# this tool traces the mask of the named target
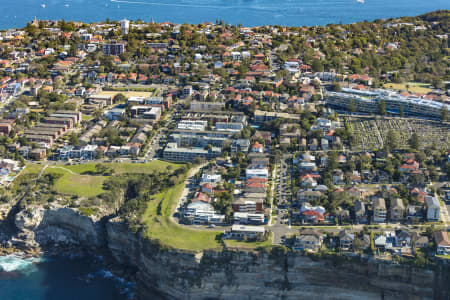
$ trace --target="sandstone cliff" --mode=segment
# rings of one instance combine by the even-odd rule
[[[374,260],[346,260],[339,262],[327,259],[323,260],[314,260],[307,256],[282,253],[278,255],[261,252],[227,251],[206,251],[202,253],[192,253],[161,248],[155,243],[128,232],[125,225],[114,219],[107,223],[108,246],[116,260],[120,263],[134,265],[137,269],[137,294],[140,299],[147,299],[148,294],[157,291],[161,297],[169,299],[448,299],[449,295],[448,288],[449,278],[442,275],[442,271],[417,269],[412,266],[378,262]]]
[[[73,208],[54,206],[49,208],[33,207],[21,211],[14,217],[18,232],[10,241],[16,245],[24,247],[71,246],[88,248],[92,250],[106,249],[112,256],[117,264],[135,270],[136,294],[137,299],[154,299],[158,297],[162,299],[254,299],[450,299],[448,286],[450,279],[447,271],[417,269],[408,265],[401,265],[370,260],[346,260],[316,259],[291,253],[266,253],[262,251],[249,252],[241,251],[207,251],[196,253],[165,248],[158,244],[130,231],[127,226],[118,219],[97,219],[82,215]]]
[[[11,239],[15,246],[30,247],[37,247],[50,245],[59,246],[70,246],[79,245],[87,248],[96,249],[100,248],[104,243],[104,235],[102,222],[98,219],[82,215],[77,210],[70,208],[56,205],[46,208],[39,206],[31,206],[17,213],[14,221],[18,231],[17,235]]]

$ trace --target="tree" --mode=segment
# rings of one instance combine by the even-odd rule
[[[338,166],[338,156],[336,151],[332,151],[329,155],[328,160],[328,164],[327,168],[330,172],[331,171],[335,170]]]
[[[442,107],[441,112],[441,120],[442,122],[446,122],[448,119],[448,111],[446,106],[445,103]]]
[[[412,149],[418,150],[420,147],[420,140],[418,134],[415,132],[414,132],[409,141],[409,144]]]
[[[80,143],[79,139],[78,134],[74,133],[72,133],[70,137],[70,141],[71,145],[75,146],[79,146],[80,144]]]
[[[317,59],[314,59],[312,65],[312,70],[315,72],[322,72],[324,71],[324,67],[321,61]]]
[[[350,101],[348,107],[349,112],[356,112],[357,106],[356,108],[356,103],[354,99],[350,99]]]
[[[403,105],[401,105],[399,111],[400,118],[401,117],[405,116],[404,115],[404,109]]]
[[[120,93],[118,94],[116,94],[113,99],[114,103],[122,102],[126,100],[126,96],[124,94]]]
[[[341,91],[341,87],[339,83],[335,82],[333,82],[332,86],[332,90],[335,92],[339,92]]]
[[[388,131],[385,143],[385,146],[387,151],[390,152],[397,149],[399,146],[399,142],[400,136],[399,132],[395,131],[391,129],[391,130]]]
[[[379,114],[383,116],[386,115],[386,104],[384,99],[381,99],[379,102]]]
[[[372,254],[375,254],[376,252],[375,244],[374,243],[374,232],[372,231],[370,231],[370,246]]]
[[[360,238],[356,237],[354,240],[353,245],[353,247],[355,251],[359,251],[362,250],[363,247],[362,242]]]

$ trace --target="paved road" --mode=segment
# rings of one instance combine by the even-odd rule
[[[194,180],[195,175],[200,171],[200,169],[207,165],[207,163],[203,163],[205,164],[198,165],[191,168],[186,179],[184,183],[185,186],[182,193],[180,197],[177,201],[177,205],[174,213],[176,213],[180,211],[180,209],[184,204],[191,190],[190,185]],[[178,220],[175,220],[174,216],[172,214],[171,218],[173,222],[178,223]]]
[[[448,205],[446,205],[444,201],[440,202],[440,211],[441,219],[444,223],[444,224],[448,229],[448,227],[450,223],[450,219],[449,212],[450,204]]]

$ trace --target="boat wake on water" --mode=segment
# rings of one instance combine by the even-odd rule
[[[127,0],[109,0],[113,3],[134,4],[142,5],[157,6],[162,6],[185,7],[194,8],[217,9],[221,10],[228,9],[246,9],[246,10],[250,9],[254,11],[258,11],[271,12],[276,11],[280,7],[274,8],[270,8],[241,6],[224,6],[214,5],[192,4],[179,3],[159,2],[154,2]]]
[[[116,3],[134,4],[149,5],[167,6],[186,7],[203,8],[220,9],[229,8],[227,9],[234,8],[240,8],[236,6],[229,7],[231,6],[226,7],[222,6],[204,5],[185,4],[179,3],[170,3],[150,2],[143,1],[115,0],[110,0],[111,2]]]

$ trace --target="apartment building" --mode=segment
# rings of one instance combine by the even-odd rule
[[[164,159],[174,161],[178,161],[193,162],[197,158],[205,159],[206,160],[213,159],[221,155],[221,149],[217,147],[212,147],[208,150],[201,148],[190,148],[178,147],[176,143],[168,143],[166,147],[163,152]]]
[[[450,105],[435,101],[424,99],[411,97],[407,97],[388,91],[362,91],[346,88],[342,88],[342,92],[327,92],[325,96],[325,100],[328,105],[341,109],[348,109],[352,104],[357,112],[374,113],[379,113],[379,104],[381,100],[384,100],[386,107],[386,111],[393,114],[400,114],[400,110],[406,115],[431,117],[432,118],[440,118],[441,112],[444,106],[450,111]]]
[[[120,42],[112,41],[111,43],[103,44],[102,50],[104,55],[112,55],[117,56],[125,52],[125,44]]]
[[[220,102],[208,102],[196,101],[192,101],[190,104],[190,110],[196,112],[203,112],[210,111],[208,112],[215,111],[221,111],[224,107],[224,103]]]

